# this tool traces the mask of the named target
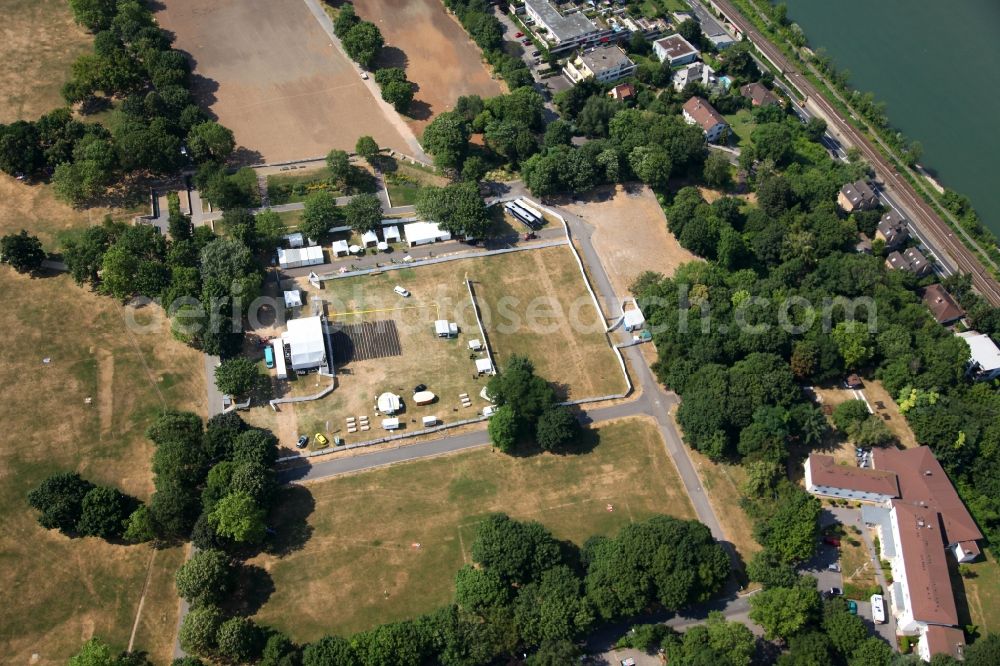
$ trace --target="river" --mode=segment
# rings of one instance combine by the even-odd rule
[[[907,136],[920,142],[924,149],[921,163],[944,185],[969,197],[985,225],[1000,238],[1000,176],[996,163],[1000,156],[1000,84],[1000,3],[995,0],[786,0],[789,19],[801,25],[812,48],[823,48],[841,70],[849,70],[852,87],[873,93],[877,99],[886,103],[890,122]]]

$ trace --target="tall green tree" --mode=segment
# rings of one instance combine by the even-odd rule
[[[199,550],[176,571],[175,579],[178,595],[195,606],[214,605],[222,601],[231,590],[235,575],[235,569],[229,556],[219,550]]]
[[[19,272],[32,272],[38,270],[46,258],[46,254],[39,239],[22,229],[19,233],[8,234],[0,238],[0,260],[10,265]]]
[[[447,168],[460,168],[469,148],[469,128],[467,123],[457,112],[442,112],[425,128],[422,139],[423,146],[434,158],[436,165]]]
[[[382,203],[376,194],[364,193],[354,196],[347,204],[344,209],[345,218],[347,222],[355,232],[360,233],[377,230],[381,225],[383,214]]]
[[[210,523],[220,535],[227,536],[238,542],[255,544],[263,541],[266,531],[266,512],[247,492],[234,492],[225,497],[217,503],[215,509],[209,514],[208,519]]]
[[[40,485],[29,492],[27,497],[29,505],[40,512],[39,522],[45,529],[58,529],[68,535],[74,534],[81,516],[83,500],[95,486],[75,473],[60,473],[48,477]]]
[[[114,488],[102,486],[92,488],[84,497],[81,506],[81,516],[76,528],[79,533],[86,536],[95,536],[107,539],[118,539],[123,535],[128,520],[137,502],[133,499]]]

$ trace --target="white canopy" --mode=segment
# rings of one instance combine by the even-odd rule
[[[436,397],[434,393],[430,391],[424,391],[416,392],[413,396],[413,400],[416,405],[424,405],[432,403]]]
[[[389,248],[389,244],[386,242],[378,242],[377,245],[377,249],[381,251],[387,251]]]
[[[399,396],[390,392],[386,392],[378,396],[376,405],[379,412],[386,414],[393,414],[399,411],[401,407],[401,400]]]
[[[314,368],[324,364],[326,360],[326,355],[321,320],[319,316],[288,320],[286,332],[282,336],[283,341],[290,347],[291,366],[294,370]]]
[[[351,251],[348,243],[345,239],[332,242],[331,251],[332,256],[340,256],[343,254],[347,254]]]
[[[478,359],[475,361],[477,372],[481,374],[493,374],[494,370],[491,361],[488,359]]]
[[[410,246],[425,244],[439,241],[450,240],[452,235],[449,232],[442,230],[438,224],[433,222],[415,222],[410,224],[406,225],[405,230],[406,237]]]
[[[362,250],[361,246],[355,245],[351,245],[349,248],[349,252],[352,254],[356,254],[361,252]]]
[[[293,268],[301,266],[316,265],[324,263],[323,251],[321,246],[311,246],[297,249],[292,249],[278,248],[278,255],[279,265],[283,268]]]
[[[393,241],[400,241],[401,239],[399,227],[394,225],[392,226],[388,226],[383,228],[383,235],[384,239],[388,242]]]
[[[378,238],[377,234],[373,231],[368,231],[362,234],[362,242],[365,247],[370,246],[378,243]]]
[[[475,351],[479,351],[483,346],[479,339],[473,339],[468,342],[469,349]]]
[[[289,290],[284,292],[284,300],[287,308],[298,307],[302,305],[301,294],[301,290]]]
[[[303,233],[297,232],[286,235],[285,238],[288,242],[290,248],[299,248],[303,247],[304,243],[304,238]]]
[[[394,430],[400,428],[400,423],[398,418],[386,418],[382,420],[382,428],[386,430]]]
[[[441,337],[445,337],[449,336],[449,321],[442,319],[435,321],[434,325],[436,334]]]

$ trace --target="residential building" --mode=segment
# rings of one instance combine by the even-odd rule
[[[707,64],[700,62],[694,62],[682,67],[673,73],[673,77],[672,81],[675,91],[681,91],[690,83],[694,82],[699,83],[707,88],[713,88],[719,84],[718,78],[715,75],[715,71]]]
[[[567,62],[563,70],[566,75],[572,82],[577,83],[591,78],[602,83],[610,83],[631,75],[636,70],[636,66],[621,48],[616,46],[602,46],[581,54]]]
[[[862,518],[879,532],[880,557],[890,563],[893,581],[889,595],[891,608],[901,632],[918,636],[918,653],[926,660],[939,653],[961,656],[965,638],[958,626],[959,621],[946,558],[949,551],[961,562],[973,561],[981,554],[977,542],[982,535],[951,482],[929,448],[922,446],[909,449],[875,449],[872,454],[872,469],[837,464],[830,456],[811,454],[805,465],[806,490],[814,494],[871,502],[862,508]]]
[[[623,83],[615,86],[608,92],[608,96],[614,99],[622,101],[635,98],[636,92],[635,86],[631,83]]]
[[[841,189],[838,195],[838,203],[842,209],[849,213],[858,210],[870,210],[875,208],[880,204],[877,196],[869,183],[863,180],[854,182],[845,184]]]
[[[724,118],[703,98],[695,96],[688,100],[683,107],[683,117],[688,124],[697,125],[701,127],[706,136],[707,141],[712,142],[717,141],[728,127]]]
[[[611,29],[601,29],[580,11],[571,11],[563,15],[556,6],[546,0],[525,0],[524,7],[526,15],[536,24],[535,36],[546,42],[552,54],[560,54],[575,49],[596,44],[601,41],[608,41],[615,32]]]
[[[743,85],[740,89],[740,95],[751,100],[752,106],[756,107],[780,104],[780,98],[764,85],[758,82],[755,82]]]
[[[876,238],[884,241],[888,249],[894,249],[900,246],[909,238],[908,224],[907,219],[894,209],[885,213],[878,224],[876,230]]]
[[[871,254],[873,250],[872,242],[864,232],[858,232],[858,240],[855,246],[855,251],[859,253]]]
[[[917,248],[910,248],[902,253],[895,251],[891,252],[887,257],[886,262],[886,266],[891,269],[898,270],[905,270],[914,274],[920,277],[927,275],[932,269],[931,264]]]
[[[970,357],[967,374],[976,381],[989,381],[1000,377],[1000,349],[988,335],[973,331],[966,331],[956,334],[964,339],[970,348]]]
[[[938,323],[944,325],[948,325],[964,317],[966,313],[941,284],[934,284],[924,289],[922,295],[923,302],[927,306]]]
[[[675,67],[690,63],[697,59],[699,52],[697,49],[679,34],[676,34],[656,40],[653,44],[653,50],[660,62],[668,62],[670,66]]]
[[[729,34],[709,10],[696,0],[690,3],[692,8],[692,12],[697,19],[704,35],[715,47],[718,50],[722,50],[735,43],[737,40]]]

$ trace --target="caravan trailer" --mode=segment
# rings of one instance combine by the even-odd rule
[[[872,619],[875,624],[881,624],[885,622],[885,612],[884,601],[882,595],[877,594],[871,596]]]

